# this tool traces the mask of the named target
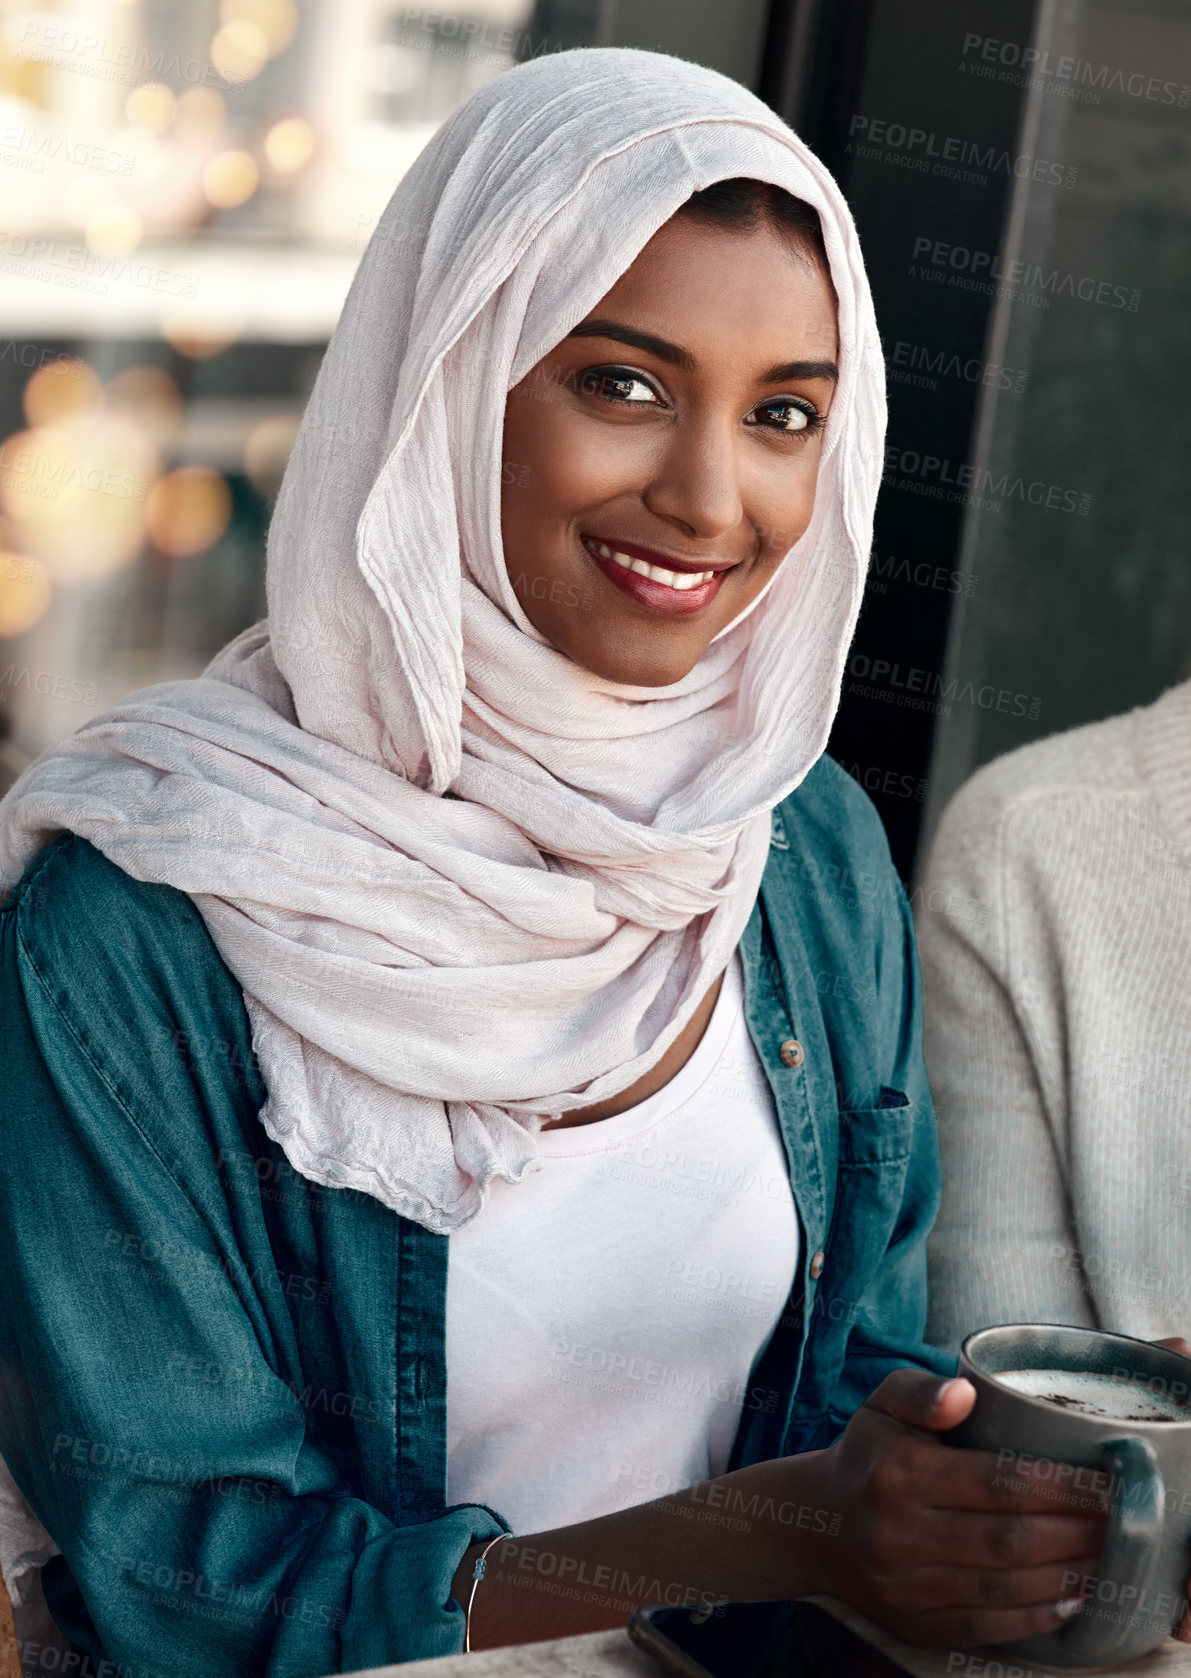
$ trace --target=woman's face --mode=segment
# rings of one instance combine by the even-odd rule
[[[679,213],[659,230],[590,314],[510,391],[505,413],[502,480],[502,532],[507,572],[528,619],[556,648],[598,676],[630,684],[659,687],[677,681],[693,667],[711,640],[760,592],[811,519],[823,430],[834,390],[838,350],[834,291],[816,260],[765,224],[746,234]],[[657,579],[639,573],[642,562],[665,573]]]

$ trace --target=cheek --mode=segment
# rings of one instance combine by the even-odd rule
[[[504,430],[504,461],[517,464],[533,498],[535,516],[573,517],[614,497],[641,490],[654,468],[649,441],[635,428],[596,425],[555,394],[547,384],[541,400],[520,390],[509,397]]]
[[[753,501],[754,514],[753,521],[760,532],[768,555],[775,560],[781,557],[804,535],[813,514],[819,467],[819,452],[816,448],[813,456],[797,463],[796,469],[775,473],[755,487]]]
[[[529,537],[549,498],[548,481],[551,461],[548,440],[540,421],[540,411],[546,404],[522,396],[518,401],[511,396],[507,406],[503,433],[500,500],[502,532],[506,548],[506,558]]]
[[[521,525],[553,513],[567,497],[569,480],[573,473],[572,452],[566,448],[562,428],[556,423],[553,405],[545,401],[528,401],[517,412],[508,414],[505,426],[502,477],[502,508]]]

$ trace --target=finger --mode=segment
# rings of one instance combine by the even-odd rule
[[[976,1393],[973,1384],[962,1378],[942,1379],[919,1370],[900,1369],[887,1376],[862,1407],[911,1428],[930,1432],[949,1431],[969,1414],[975,1402]]]
[[[1060,1600],[1080,1600],[1085,1579],[1094,1583],[1097,1562],[1095,1555],[1072,1561],[1014,1570],[947,1565],[922,1567],[911,1572],[898,1587],[899,1603],[921,1612],[944,1611],[975,1611],[1051,1607]]]
[[[1088,1557],[1098,1557],[1103,1546],[1107,1520],[1082,1517],[937,1512],[925,1511],[915,1527],[915,1558],[925,1563],[954,1566],[958,1558],[965,1567],[1001,1569],[1038,1567],[1062,1562],[1069,1568]]]
[[[1002,1489],[1010,1495],[1024,1495],[1029,1507],[1057,1514],[1066,1513],[1105,1517],[1111,1508],[1112,1477],[1107,1471],[1043,1458],[1022,1462],[1020,1458],[1010,1458],[1003,1452],[997,1456]]]
[[[1191,1346],[1185,1338],[1175,1336],[1153,1341],[1152,1344],[1168,1349],[1187,1357],[1191,1357]]]
[[[929,1648],[964,1649],[1020,1640],[1058,1630],[1077,1614],[1081,1605],[1077,1598],[1033,1607],[941,1610],[914,1617],[912,1621],[903,1622],[905,1640]]]
[[[924,1441],[917,1449],[917,1463],[929,1506],[942,1509],[1097,1518],[1108,1513],[1110,1478],[1104,1471],[1046,1460],[1027,1460],[1006,1451],[998,1453],[961,1449]]]

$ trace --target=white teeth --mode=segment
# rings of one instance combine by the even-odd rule
[[[633,559],[609,548],[605,543],[590,539],[589,545],[603,557],[614,561],[619,565],[667,586],[681,590],[694,588],[709,580],[716,574],[712,571],[697,573],[677,573],[658,566],[651,565],[639,559]]]
[[[613,550],[609,557],[617,563],[641,575],[675,589],[686,590],[699,586],[714,576],[714,572],[694,573],[677,573],[661,567],[652,565],[638,559],[631,559]]]

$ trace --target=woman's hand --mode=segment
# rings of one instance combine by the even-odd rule
[[[932,1437],[953,1428],[969,1414],[977,1393],[966,1379],[943,1380],[909,1368],[891,1374],[852,1419],[839,1441],[811,1457],[823,1505],[840,1515],[838,1534],[820,1539],[821,1589],[847,1602],[910,1643],[932,1647],[960,1647],[998,1643],[1057,1630],[1079,1610],[1080,1598],[1069,1595],[1072,1575],[1094,1576],[1107,1522],[1101,1474],[1075,1510],[1056,1501],[1056,1487],[1014,1467],[1007,1476],[993,1453],[953,1448]]]
[[[1079,1598],[1065,1602],[1071,1581],[1094,1575],[1105,1532],[1104,1474],[1092,1475],[1080,1509],[1056,1502],[1056,1487],[1014,1466],[1007,1476],[995,1454],[957,1449],[932,1437],[959,1425],[976,1401],[972,1384],[905,1368],[888,1377],[829,1448],[755,1463],[690,1488],[570,1527],[512,1538],[491,1548],[472,1623],[472,1648],[489,1648],[622,1625],[634,1606],[661,1601],[676,1606],[831,1594],[914,1644],[952,1648],[1007,1641],[1056,1630],[1079,1609]],[[469,1600],[472,1564],[484,1546],[477,1542],[461,1557],[451,1590],[457,1603]]]

